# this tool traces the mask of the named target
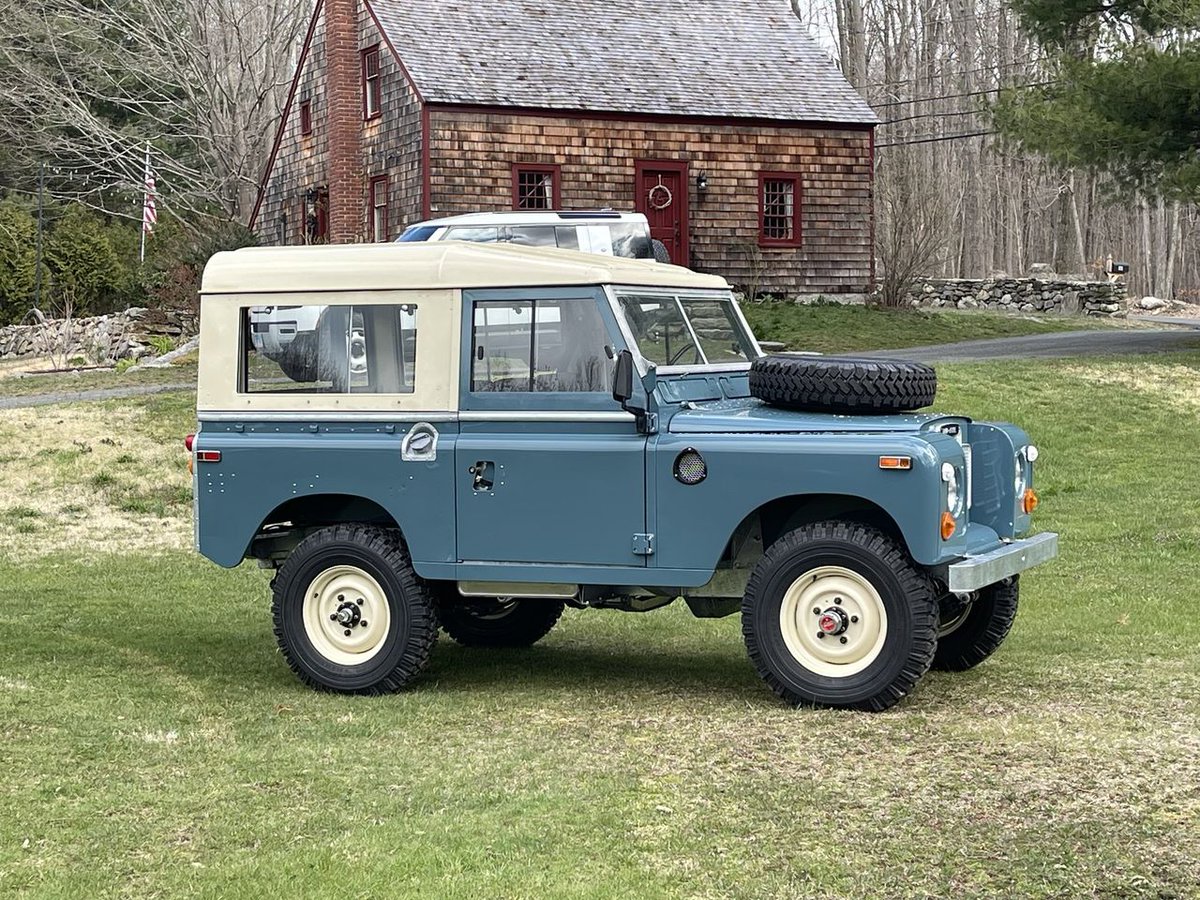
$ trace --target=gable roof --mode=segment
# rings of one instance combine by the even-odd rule
[[[375,18],[426,102],[701,117],[745,118],[875,125],[877,117],[793,14],[788,0],[468,0],[366,0]]]

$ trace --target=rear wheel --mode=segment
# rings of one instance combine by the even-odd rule
[[[933,663],[935,669],[947,671],[965,671],[983,662],[997,650],[1009,634],[1017,613],[1019,597],[1019,576],[987,587],[964,601],[949,598],[943,599],[937,651]]]
[[[448,636],[463,646],[486,648],[514,648],[531,646],[550,632],[565,610],[562,601],[539,599],[492,598],[481,599],[458,597],[447,593],[439,604],[439,617],[441,626]]]
[[[427,667],[437,635],[436,609],[424,585],[414,571],[398,531],[360,525],[341,525],[314,532],[295,548],[272,583],[275,632],[280,648],[293,671],[308,685],[333,692],[378,694],[402,690]]]
[[[936,646],[937,607],[930,582],[893,540],[875,529],[854,523],[828,522],[802,527],[782,537],[769,548],[751,574],[743,604],[743,632],[749,655],[760,675],[776,693],[790,703],[851,708],[872,711],[887,709],[909,693],[929,668]]]

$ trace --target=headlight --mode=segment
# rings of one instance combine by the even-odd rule
[[[1026,457],[1027,448],[1020,450],[1016,455],[1015,462],[1014,489],[1018,502],[1020,502],[1028,486],[1028,477]]]
[[[965,503],[965,495],[961,486],[958,470],[953,464],[947,462],[942,465],[942,479],[946,485],[947,492],[946,501],[947,509],[956,519],[961,517]]]

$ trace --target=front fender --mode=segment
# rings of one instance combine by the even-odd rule
[[[965,465],[962,449],[953,438],[940,434],[753,434],[660,435],[651,445],[648,463],[650,529],[657,537],[653,567],[714,570],[737,524],[766,504],[784,498],[812,495],[834,495],[863,500],[883,510],[896,524],[912,557],[920,564],[932,566],[966,554],[968,530],[962,527],[950,541],[942,541],[939,531],[944,502],[940,470],[943,460]],[[674,478],[673,465],[678,454],[689,447],[700,452],[707,463],[708,477],[698,485],[686,486]],[[906,455],[912,459],[911,470],[881,470],[880,456]]]

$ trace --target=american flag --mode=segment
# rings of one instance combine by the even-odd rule
[[[145,256],[146,237],[153,232],[157,219],[156,194],[155,176],[151,167],[150,152],[150,143],[148,141],[146,147],[144,175],[144,192],[142,229],[139,254],[139,260],[144,262]]]
[[[150,163],[150,152],[148,144],[146,156],[144,182],[143,231],[148,234],[153,232],[157,219],[155,176]]]

